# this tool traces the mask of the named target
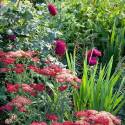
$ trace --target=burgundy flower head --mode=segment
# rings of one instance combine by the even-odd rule
[[[98,61],[97,60],[98,57],[102,56],[102,53],[98,50],[94,48],[94,49],[88,51],[87,54],[87,58],[88,64],[92,66],[92,65],[96,65]]]
[[[66,47],[67,49],[66,44],[64,40],[56,40],[55,43],[55,52],[57,55],[61,56],[65,55],[66,51]]]
[[[53,4],[49,3],[48,5],[48,9],[51,15],[54,16],[58,13],[56,6]]]
[[[16,35],[8,35],[7,38],[8,40],[15,41],[16,39]]]

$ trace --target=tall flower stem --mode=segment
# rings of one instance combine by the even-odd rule
[[[21,1],[22,0],[17,0],[16,4],[17,8],[18,8]]]

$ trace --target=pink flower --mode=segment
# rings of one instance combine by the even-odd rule
[[[55,40],[55,44],[54,42],[55,46],[55,53],[60,56],[64,56],[66,52],[67,46],[66,48],[66,44],[64,40],[58,39],[60,40]]]
[[[83,110],[85,111],[80,111],[75,113],[75,116],[78,117],[88,117],[92,115],[94,115],[98,113],[96,110]]]
[[[37,57],[35,57],[31,59],[33,62],[39,63],[40,61],[41,60]]]
[[[54,114],[46,114],[46,118],[49,120],[56,121],[58,120],[58,117]]]
[[[18,84],[12,85],[14,84],[7,84],[7,88],[6,86],[7,92],[13,93],[18,91],[19,89],[19,85]]]
[[[44,67],[43,68],[39,70],[39,73],[43,75],[55,77],[60,71],[61,73],[62,68],[61,68],[57,65],[52,65]]]
[[[0,73],[5,73],[9,71],[9,69],[7,68],[0,68]]]
[[[19,110],[21,112],[26,112],[26,110],[24,106],[22,107],[20,107]]]
[[[16,96],[16,98],[14,98],[11,102],[12,104],[19,108],[24,107],[26,105],[28,105],[32,103],[33,102],[29,99],[23,96]]]
[[[59,87],[58,90],[60,91],[64,91],[69,87],[67,85],[63,85]]]
[[[91,125],[89,122],[81,120],[75,122],[76,124],[77,125]],[[92,125],[96,125],[98,124],[94,124]]]
[[[47,123],[43,122],[33,122],[29,125],[47,125]]]
[[[24,92],[27,92],[30,93],[32,96],[34,92],[35,93],[33,89],[30,85],[26,84],[22,84],[22,88]]]
[[[58,13],[57,9],[54,4],[49,3],[48,5],[48,9],[51,15],[54,16]]]

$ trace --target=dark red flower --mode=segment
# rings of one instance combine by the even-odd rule
[[[49,120],[56,121],[58,120],[58,117],[54,114],[46,114],[46,118]]]
[[[64,40],[56,40],[54,44],[55,44],[55,53],[60,56],[61,56],[65,55],[66,51],[66,47],[67,49],[66,44]]]
[[[87,58],[88,64],[92,66],[92,65],[96,65],[98,61],[97,60],[98,57],[103,55],[102,54],[102,53],[98,50],[94,48],[94,49],[88,51],[87,54]]]
[[[23,91],[26,92],[30,93],[31,94],[35,93],[34,92],[33,88],[31,86],[27,84],[22,84],[21,86]]]
[[[3,61],[2,62],[6,65],[13,64],[16,60],[12,58],[5,58],[1,60]]]
[[[13,71],[14,71],[18,74],[20,74],[24,72],[24,68],[23,67],[17,68],[19,67],[13,69]]]
[[[7,88],[6,86],[7,92],[14,93],[12,92],[17,92],[19,88],[19,85],[18,84],[12,85],[14,84],[7,84]]]
[[[16,35],[7,35],[7,39],[13,41],[17,40],[16,39]]]
[[[97,63],[98,62],[96,57],[89,57],[88,60],[90,66],[96,65]]]
[[[31,85],[32,87],[33,88],[37,91],[44,91],[45,89],[45,85],[40,83],[38,84],[33,84]]]
[[[98,113],[96,110],[85,110],[83,111],[79,111],[75,113],[75,116],[78,117],[89,117],[94,115]]]
[[[58,88],[59,91],[63,91],[67,89],[69,87],[67,85],[63,85]]]
[[[3,111],[3,110],[12,111],[13,110],[13,106],[12,105],[8,103],[8,104],[5,105],[0,107],[0,110]]]
[[[48,9],[51,15],[54,16],[58,13],[56,6],[53,4],[49,3],[48,5]]]

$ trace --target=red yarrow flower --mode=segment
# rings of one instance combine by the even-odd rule
[[[58,56],[62,56],[65,55],[67,47],[66,48],[66,44],[64,40],[58,39],[60,40],[55,40],[55,44],[54,42],[55,46],[55,52]]]
[[[5,105],[0,107],[0,111],[5,111],[3,110],[12,111],[13,110],[13,106],[12,105],[8,103],[8,104]]]
[[[88,117],[94,115],[98,113],[96,110],[83,110],[85,111],[80,111],[75,113],[75,116],[78,117]]]
[[[3,58],[2,61],[5,65],[13,64],[16,60],[13,58]]]
[[[16,69],[17,68],[21,68],[24,67],[24,64],[15,64]]]
[[[18,84],[12,85],[14,84],[7,84],[7,88],[6,86],[7,92],[13,93],[18,91],[19,89],[19,85]]]
[[[29,125],[47,125],[47,123],[43,122],[33,122]]]
[[[54,114],[46,114],[46,118],[49,120],[56,121],[58,120],[58,117]]]
[[[45,90],[45,85],[40,83],[38,84],[31,84],[31,87],[37,91],[40,91],[41,92]]]
[[[33,65],[29,65],[28,68],[29,69],[35,72],[39,73],[40,71],[41,70],[37,67]]]
[[[51,15],[54,16],[58,13],[56,6],[53,4],[49,3],[48,5],[48,9]]]
[[[60,91],[64,91],[69,87],[67,85],[63,85],[59,87],[58,86],[58,90]]]
[[[24,72],[24,68],[22,67],[19,68],[17,67],[12,70],[14,71],[18,74],[20,74]]]

